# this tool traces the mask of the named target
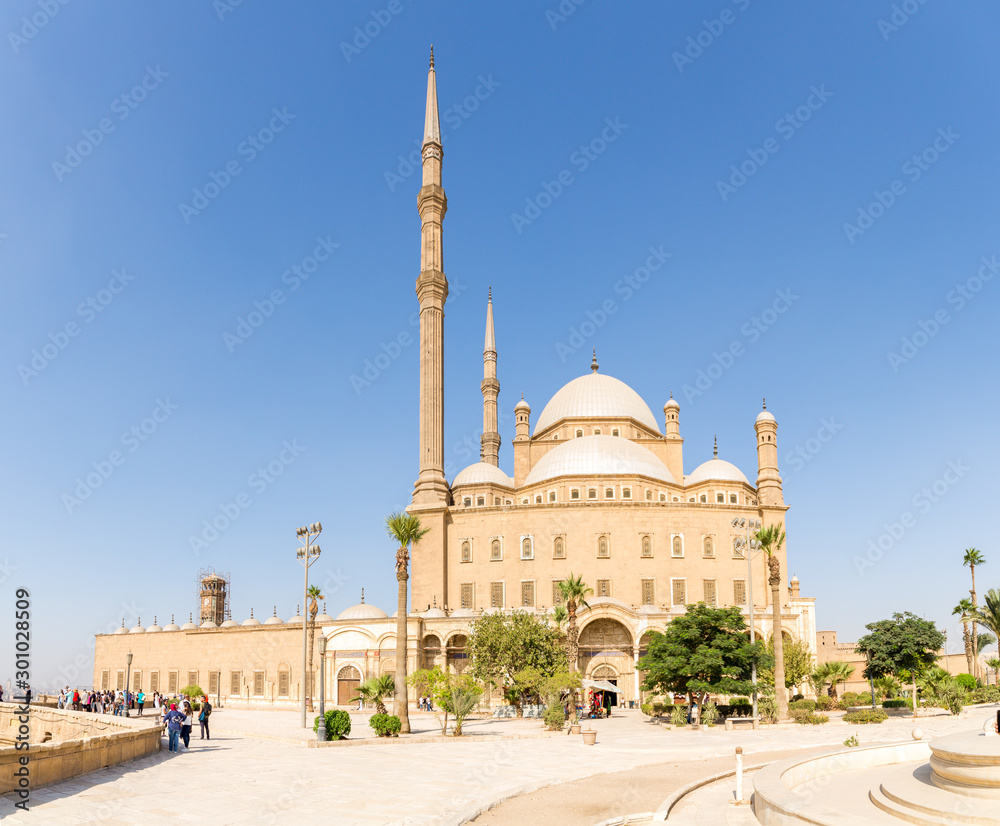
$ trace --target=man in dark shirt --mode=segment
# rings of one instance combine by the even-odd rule
[[[179,752],[179,743],[181,728],[185,715],[177,710],[176,704],[172,703],[169,710],[164,717],[164,726],[168,734],[168,750],[171,752]]]

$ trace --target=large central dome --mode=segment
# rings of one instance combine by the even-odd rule
[[[601,435],[580,437],[565,441],[545,454],[530,471],[524,483],[527,486],[564,476],[643,476],[667,483],[675,483],[674,478],[662,461],[646,448],[625,438]]]
[[[556,393],[541,412],[534,429],[535,436],[563,419],[604,418],[631,418],[659,434],[659,426],[649,407],[635,391],[623,382],[613,377],[594,371],[569,382]]]

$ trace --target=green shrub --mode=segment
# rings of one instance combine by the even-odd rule
[[[849,748],[858,747],[860,743],[856,736],[857,735],[852,735],[844,741],[844,745]]]
[[[992,703],[1000,702],[1000,689],[996,685],[978,688],[969,695],[968,700],[969,704]]]
[[[908,708],[912,709],[912,699],[906,698],[899,698],[884,701],[882,704],[882,708],[886,709],[901,708]]]
[[[671,723],[676,726],[683,726],[687,724],[687,705],[674,705],[671,714]]]
[[[862,710],[848,712],[844,717],[845,722],[851,724],[879,724],[885,721],[888,717],[887,713],[881,709],[866,709]]]
[[[193,700],[196,699],[200,699],[205,696],[205,694],[200,686],[196,684],[190,684],[180,689],[179,695],[186,695]]]
[[[562,729],[565,722],[565,711],[562,705],[556,703],[552,703],[547,707],[544,717],[544,721],[548,729],[554,731]]]
[[[640,705],[640,709],[642,713],[649,717],[653,717],[656,716],[653,709],[653,704],[645,703]]]
[[[664,713],[665,707],[664,703],[658,703],[654,702],[651,707],[652,707],[653,716],[658,717]]]
[[[961,687],[967,691],[974,691],[977,687],[977,681],[973,675],[966,673],[961,673],[955,676],[955,680]]]
[[[766,695],[758,697],[758,714],[761,719],[772,723],[777,721],[778,708],[776,699],[772,696]]]
[[[191,704],[192,710],[196,712],[200,711],[201,707],[201,703],[197,702],[192,702]]]
[[[351,720],[349,714],[343,710],[330,710],[325,712],[324,718],[327,735],[327,740],[337,740],[344,739],[350,733],[351,727]],[[313,729],[317,733],[321,718],[316,716]]]
[[[401,729],[401,723],[399,718],[395,715],[381,714],[373,714],[369,721],[369,724],[379,737],[384,737],[397,736]]]
[[[719,710],[714,702],[709,702],[702,709],[700,721],[710,727],[714,726],[719,716]]]
[[[789,703],[788,707],[790,711],[795,710],[805,710],[810,712],[815,711],[817,704],[815,701],[803,699],[799,699]]]
[[[818,714],[804,708],[799,708],[791,711],[790,716],[796,723],[803,724],[819,725],[829,722],[829,716],[822,714]]]
[[[791,702],[796,702],[801,701],[805,699],[803,695],[801,693],[797,693],[790,698]]]
[[[822,695],[816,698],[816,709],[820,711],[829,711],[836,708],[837,704],[834,699],[826,695]]]
[[[741,697],[734,697],[730,699],[730,705],[735,706],[752,706],[751,698]]]

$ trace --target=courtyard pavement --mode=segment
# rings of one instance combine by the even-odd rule
[[[507,798],[563,782],[672,761],[690,763],[733,755],[736,746],[742,746],[749,766],[755,754],[838,744],[855,732],[864,745],[908,739],[914,720],[896,717],[879,726],[847,726],[838,721],[824,726],[766,727],[759,730],[671,730],[649,723],[639,711],[622,711],[610,719],[584,722],[598,731],[597,746],[584,746],[580,737],[545,737],[539,720],[473,720],[465,730],[480,737],[464,739],[427,737],[439,727],[434,715],[419,712],[411,717],[414,730],[425,734],[412,743],[401,738],[390,743],[373,741],[348,747],[304,748],[298,712],[219,709],[212,717],[214,731],[210,742],[192,738],[190,751],[171,755],[165,750],[136,761],[35,790],[27,813],[16,810],[11,796],[0,797],[0,816],[5,824],[101,824],[113,826],[178,823],[245,824],[325,823],[334,824],[460,824]],[[979,727],[993,709],[977,708],[966,711],[962,717],[940,716],[916,721],[929,737]],[[367,714],[352,713],[352,738],[368,737]],[[628,796],[617,795],[610,817],[636,811]]]

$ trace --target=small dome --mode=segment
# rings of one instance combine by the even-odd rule
[[[223,622],[220,628],[230,628],[239,627],[238,623],[231,619],[230,619]]]
[[[471,485],[494,484],[509,488],[514,488],[514,481],[497,467],[482,461],[467,467],[457,474],[452,484],[452,489],[464,485]]]
[[[750,484],[745,475],[734,465],[724,460],[714,458],[698,466],[689,476],[685,477],[685,485],[691,485],[709,480],[734,481]]]
[[[260,626],[261,624],[258,620],[253,617],[253,609],[251,609],[251,613],[250,617],[242,622],[241,626],[245,627],[249,627]]]
[[[679,409],[680,407],[679,403],[672,397],[664,404],[664,410],[671,409],[671,408],[675,409]]]
[[[299,624],[303,623],[303,619],[299,612],[299,606],[297,605],[296,609],[296,613],[293,617],[288,620],[286,624]]]
[[[267,619],[263,624],[266,625],[283,625],[284,621],[276,616],[276,606],[273,610],[273,614],[272,617]]]
[[[212,620],[208,619],[203,621],[199,627],[201,629],[217,629],[219,626]]]
[[[763,410],[756,418],[756,422],[767,421],[776,421],[774,416],[769,412],[767,410]]]
[[[137,625],[129,630],[128,634],[146,633],[146,629],[140,625]]]
[[[154,615],[154,624],[150,626],[146,629],[146,632],[149,633],[161,632],[162,628],[157,624],[156,618]]]
[[[124,619],[121,626],[113,632],[116,635],[128,634],[129,632],[124,626]]]
[[[795,575],[794,574],[791,580],[792,583],[798,583],[800,582],[799,578]]]
[[[652,614],[661,613],[661,609],[654,605],[644,604],[638,610],[638,614]]]
[[[361,602],[342,611],[337,618],[339,620],[354,620],[377,619],[387,618],[387,614],[376,606]]]
[[[189,620],[189,621],[185,623],[181,626],[179,630],[197,630],[198,626]]]
[[[527,476],[524,485],[528,486],[562,476],[624,476],[639,475],[670,483],[676,482],[664,463],[648,449],[628,439],[602,435],[580,437],[569,440],[547,452],[535,465]]]
[[[458,608],[453,611],[451,615],[451,619],[460,618],[473,618],[477,616],[475,612],[469,609],[465,608]]]
[[[320,624],[327,624],[335,621],[334,618],[328,615],[326,608],[326,603],[324,602],[323,608],[323,612],[316,617],[316,622]]]
[[[526,402],[522,396],[521,400],[516,404],[514,409],[515,411],[524,410],[530,413],[530,405]]]
[[[561,388],[547,404],[538,418],[534,431],[535,436],[563,419],[612,418],[630,418],[659,434],[659,426],[650,409],[635,390],[616,378],[593,371],[588,374],[574,379]]]
[[[170,623],[162,629],[164,632],[177,631],[181,629],[176,625],[174,621],[173,614]]]
[[[421,615],[424,619],[437,618],[443,618],[447,616],[442,609],[435,606],[421,613]]]

